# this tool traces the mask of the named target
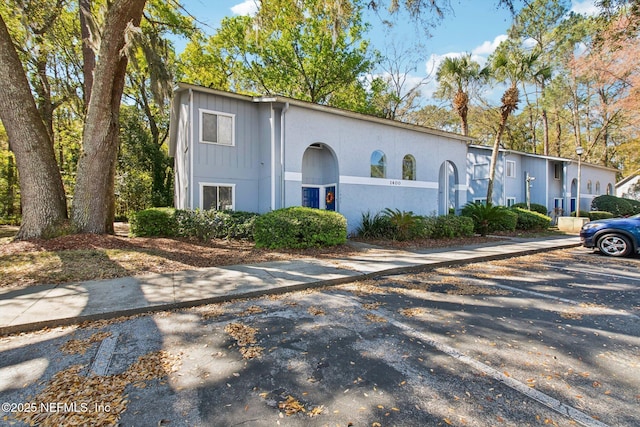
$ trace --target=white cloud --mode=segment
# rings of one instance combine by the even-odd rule
[[[507,39],[507,35],[502,34],[495,37],[493,41],[485,41],[480,45],[472,50],[471,54],[482,56],[487,56],[494,52],[498,46],[501,42]]]
[[[585,15],[590,16],[594,16],[599,13],[599,9],[595,5],[593,0],[572,0],[571,11],[576,13]]]
[[[260,1],[258,0],[245,0],[245,1],[236,5],[231,7],[231,11],[236,15],[247,16],[252,16],[256,14],[259,7]]]

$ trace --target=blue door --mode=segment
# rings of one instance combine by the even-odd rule
[[[319,199],[320,189],[312,187],[302,187],[302,206],[307,207],[316,208],[320,207],[319,203]]]
[[[326,210],[335,211],[336,209],[336,187],[334,186],[328,186],[325,190],[325,194]]]

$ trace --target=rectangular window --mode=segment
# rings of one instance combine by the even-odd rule
[[[476,180],[488,179],[489,177],[489,164],[478,164],[474,165],[474,175],[473,179]]]
[[[225,145],[231,146],[235,145],[235,116],[230,114],[223,113],[205,110],[200,110],[200,142],[205,143]]]
[[[555,163],[554,166],[554,179],[559,180],[561,179],[562,173],[562,165],[559,163]]]
[[[516,204],[516,198],[514,197],[507,197],[507,207],[510,207]]]
[[[478,204],[486,205],[486,198],[474,198],[473,201],[473,203]]]
[[[201,209],[206,210],[217,210],[222,211],[235,209],[234,190],[235,185],[213,184],[201,184]]]
[[[515,178],[516,176],[516,162],[514,161],[508,161],[507,159],[506,164],[506,176],[510,178]]]

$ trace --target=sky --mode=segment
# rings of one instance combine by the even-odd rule
[[[365,19],[369,20],[372,28],[367,35],[375,49],[384,52],[388,50],[390,41],[397,45],[415,45],[417,37],[421,45],[415,69],[410,72],[409,84],[428,78],[421,90],[422,96],[428,98],[436,88],[435,71],[443,58],[459,56],[464,53],[471,53],[474,59],[483,65],[488,57],[506,36],[506,32],[513,21],[509,11],[503,7],[497,8],[498,0],[450,0],[453,12],[447,13],[444,19],[432,30],[430,39],[417,32],[412,24],[398,24],[391,35],[385,33],[378,17],[365,15]],[[212,7],[212,0],[183,0],[182,4],[200,22],[199,26],[208,34],[213,34],[224,16],[244,15],[253,13],[256,8],[256,0],[215,0],[215,7]],[[571,0],[571,10],[578,13],[593,14],[597,11],[594,5],[594,0]],[[184,43],[176,42],[177,51],[183,49]]]

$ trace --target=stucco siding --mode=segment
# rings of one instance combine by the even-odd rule
[[[309,110],[292,107],[286,112],[285,131],[287,141],[285,157],[286,205],[291,206],[302,203],[298,195],[303,185],[320,185],[337,184],[337,210],[347,217],[350,233],[361,223],[361,215],[368,211],[374,214],[386,208],[399,209],[425,215],[437,213],[439,209],[439,191],[440,169],[445,160],[454,164],[457,172],[457,182],[451,184],[458,190],[456,209],[466,202],[466,181],[464,176],[466,161],[466,145],[463,141],[436,135]],[[386,158],[386,178],[371,178],[371,154],[376,150],[381,150]],[[408,154],[415,158],[415,180],[402,180],[403,158]]]

